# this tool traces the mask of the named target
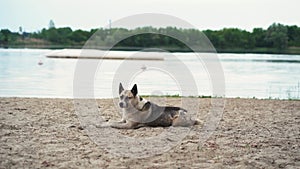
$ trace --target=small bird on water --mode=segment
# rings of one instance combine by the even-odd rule
[[[39,60],[38,65],[43,65],[43,64],[42,60]]]
[[[144,71],[147,69],[146,65],[144,65],[140,68]]]

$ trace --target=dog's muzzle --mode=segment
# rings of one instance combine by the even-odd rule
[[[119,107],[122,108],[126,108],[127,106],[127,104],[123,102],[119,102]]]

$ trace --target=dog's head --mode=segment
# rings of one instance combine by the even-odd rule
[[[121,83],[119,85],[119,99],[120,99],[119,103],[119,107],[122,108],[136,107],[135,108],[138,106],[140,99],[137,95],[138,93],[137,85],[135,84],[132,88],[131,90],[124,90],[124,89]]]

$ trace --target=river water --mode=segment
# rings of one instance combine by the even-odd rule
[[[96,71],[93,77],[93,88],[91,89],[95,98],[111,98],[116,96],[117,84],[121,81],[128,80],[132,84],[137,83],[138,85],[140,94],[147,95],[183,95],[184,91],[179,84],[186,84],[190,88],[195,84],[197,90],[193,90],[192,95],[208,96],[215,95],[211,79],[215,71],[208,71],[206,66],[196,54],[192,53],[173,53],[166,57],[172,58],[162,61],[128,60],[99,60],[93,59],[88,61],[99,63]],[[262,98],[299,99],[300,89],[300,55],[251,54],[214,54],[220,59],[210,61],[220,63],[222,72],[225,79],[224,84],[220,80],[219,84],[225,88],[225,97]],[[74,98],[74,90],[80,90],[73,87],[75,82],[75,73],[78,68],[78,59],[58,59],[48,58],[44,55],[54,50],[28,49],[0,49],[0,97],[39,97],[62,98]],[[177,76],[180,77],[183,67],[188,70],[190,77],[192,77],[192,81],[178,82]],[[109,53],[115,56],[136,55],[137,52],[114,51]],[[173,67],[173,74],[160,69],[155,69],[155,65],[171,65],[171,70]],[[132,76],[127,77],[126,70],[126,66],[129,69],[133,67],[138,67],[139,72]],[[173,62],[175,61],[180,61],[182,68]],[[139,52],[140,55],[148,55],[148,53]],[[156,53],[156,55],[167,55],[163,53]],[[81,88],[90,87],[91,85],[83,86]],[[183,72],[182,76],[187,76]],[[85,73],[89,74],[87,69]]]

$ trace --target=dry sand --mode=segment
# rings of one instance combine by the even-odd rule
[[[81,126],[74,110],[73,101],[69,99],[11,98],[0,98],[0,132],[1,136],[0,149],[0,168],[42,168],[46,167],[55,168],[300,168],[300,101],[259,100],[255,99],[226,99],[223,117],[213,135],[200,147],[197,142],[198,136],[194,129],[176,146],[166,153],[146,158],[138,158],[118,157],[106,151],[91,140],[86,133],[85,128]],[[156,135],[168,128],[141,128],[136,130],[119,130],[121,134],[131,137],[146,137]],[[100,108],[106,118],[119,119],[111,100],[97,100]],[[198,99],[202,103],[197,117],[203,120],[211,106],[210,99]],[[178,99],[169,98],[168,103],[174,105],[178,104]]]

